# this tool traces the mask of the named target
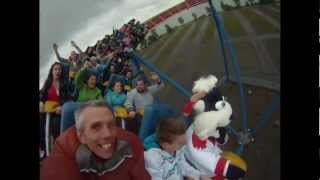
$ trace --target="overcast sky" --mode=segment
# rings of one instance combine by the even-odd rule
[[[72,48],[70,45],[70,40],[74,40],[83,50],[88,46],[93,45],[97,40],[102,38],[106,34],[111,34],[113,26],[118,28],[123,24],[127,22],[134,17],[142,22],[179,3],[185,0],[40,0],[40,81],[40,86],[41,86],[46,77],[50,66],[56,59],[53,55],[52,44],[56,42],[59,46],[59,51],[62,57],[68,57]]]

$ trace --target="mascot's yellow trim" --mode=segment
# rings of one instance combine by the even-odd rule
[[[230,162],[231,164],[240,168],[245,171],[247,171],[247,165],[245,161],[239,156],[236,154],[232,152],[223,152],[223,157],[228,160],[230,160]]]

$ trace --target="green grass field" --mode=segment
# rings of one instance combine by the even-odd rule
[[[248,21],[252,24],[254,29],[255,29],[257,34],[262,35],[260,34],[275,33],[279,33],[279,32],[275,27],[262,17],[254,13],[250,12],[250,9],[248,8],[243,8],[239,9],[240,13],[246,17]]]
[[[221,15],[223,19],[225,27],[225,28],[231,37],[235,37],[244,36],[247,34],[241,25],[233,15],[232,15],[228,12],[222,12]]]
[[[146,49],[140,52],[142,56],[153,63],[165,73],[189,89],[192,87],[192,82],[202,75],[211,73],[222,79],[224,75],[224,66],[220,44],[215,25],[210,16],[203,16],[194,22],[188,23],[174,29],[173,32],[165,34],[156,42]],[[247,38],[248,33],[244,29],[231,12],[223,12],[222,16],[225,28],[229,33],[237,54],[237,58],[241,69],[241,73],[248,75],[253,72],[258,75],[262,71],[261,63],[257,60],[259,52],[251,43]],[[242,8],[236,11],[238,11],[247,18],[258,37],[272,35],[280,33],[275,28],[262,17],[252,12],[247,8]],[[261,41],[264,47],[270,55],[274,64],[279,68],[280,62],[280,38],[265,38]],[[169,90],[165,89],[164,99],[176,105],[176,107],[182,107],[184,99],[175,100],[175,98],[165,97],[173,89]],[[188,72],[182,75],[181,71]],[[258,9],[263,6],[253,7]],[[229,66],[230,72],[234,71]],[[230,58],[230,53],[226,56]],[[231,64],[229,58],[229,65]],[[265,77],[267,76],[258,76]]]
[[[280,44],[278,39],[267,39],[269,40],[264,40],[264,42],[267,48],[271,53],[270,52],[274,65],[275,63],[277,67],[280,67]]]
[[[276,9],[276,8],[269,6],[258,6],[258,9],[271,16],[271,17],[279,22],[280,22],[280,12],[278,8],[278,12],[275,11],[270,8],[272,8]]]

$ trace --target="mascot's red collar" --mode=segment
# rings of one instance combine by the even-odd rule
[[[192,142],[194,147],[196,148],[200,148],[202,149],[207,147],[206,142],[207,144],[207,140],[201,140],[194,132],[192,135]],[[209,137],[208,140],[213,144],[215,144],[215,138],[211,137]]]
[[[194,148],[198,148],[203,149],[207,147],[206,143],[208,142],[206,140],[202,140],[194,133],[192,133],[192,143]]]

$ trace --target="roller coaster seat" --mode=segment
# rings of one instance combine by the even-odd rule
[[[173,117],[177,115],[176,111],[172,106],[165,104],[151,104],[153,105],[149,105],[145,106],[144,110],[144,114],[143,119],[141,122],[140,130],[139,133],[139,137],[142,141],[147,137],[155,132],[156,128],[157,125],[160,120],[166,118]]]
[[[45,101],[44,108],[44,112],[52,113],[56,111],[58,106],[60,105],[58,102],[54,101]]]
[[[64,103],[62,107],[61,119],[60,132],[61,133],[70,127],[74,124],[75,124],[74,111],[82,104],[78,102],[69,101],[69,102]]]
[[[118,118],[122,119],[127,118],[128,114],[127,110],[123,107],[116,107],[114,110],[115,117]]]

